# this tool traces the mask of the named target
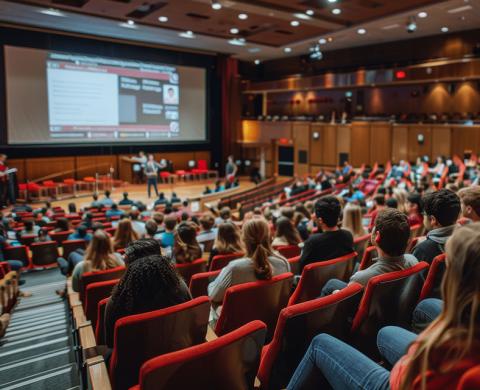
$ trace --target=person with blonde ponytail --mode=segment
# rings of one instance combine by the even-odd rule
[[[316,336],[291,379],[287,389],[291,390],[299,389],[322,388],[328,384],[334,389],[362,389],[421,390],[456,389],[462,377],[469,369],[480,366],[480,223],[474,223],[455,230],[453,234],[446,244],[446,269],[442,284],[443,307],[439,316],[419,336],[402,328],[390,326],[381,329],[377,338],[377,345],[386,362],[393,367],[391,372],[374,362],[352,347],[326,334]]]
[[[232,261],[225,267],[222,270],[219,275],[208,287],[208,293],[213,305],[218,307],[222,302],[227,289],[233,285],[260,280],[270,280],[273,276],[288,272],[290,272],[290,266],[287,260],[277,252],[273,250],[271,245],[270,230],[267,222],[263,219],[252,219],[245,223],[242,230],[242,238],[246,252],[246,257]]]

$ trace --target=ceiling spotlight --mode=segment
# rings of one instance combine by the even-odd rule
[[[305,13],[310,16],[313,16],[314,15],[314,11],[310,9],[308,11],[307,9]]]
[[[248,15],[244,13],[242,13],[238,15],[238,18],[241,20],[246,20],[248,17]]]
[[[164,23],[168,21],[168,17],[164,16],[159,16],[158,19],[160,22]]]
[[[413,33],[417,30],[417,26],[416,22],[415,17],[410,17],[408,21],[407,22],[406,28],[408,33]]]
[[[195,36],[193,32],[189,30],[181,33],[179,33],[180,38],[181,37],[191,39],[195,38]]]
[[[357,31],[358,34],[363,35],[367,33],[365,32],[367,32],[365,28],[359,28]]]
[[[234,38],[228,41],[228,43],[232,45],[239,46],[245,46],[245,42],[246,42],[244,38]]]
[[[426,18],[428,16],[427,12],[421,11],[423,12],[420,12],[416,15],[420,18]]]
[[[261,61],[259,59],[255,59],[254,62],[255,65],[259,65]]]
[[[290,22],[290,24],[292,27],[296,27],[300,25],[300,22],[296,20],[294,20]]]
[[[445,26],[441,28],[441,32],[445,33],[449,31],[449,28]]]
[[[327,40],[328,42],[332,42],[333,41],[333,37],[328,37]]]
[[[320,38],[318,42],[321,44],[326,44],[327,42],[328,41],[324,38]]]
[[[60,11],[56,9],[52,8],[48,8],[50,9],[43,9],[39,11],[37,12],[39,12],[46,15],[61,17],[65,17],[66,15]]]
[[[293,50],[289,47],[285,47],[284,50],[285,53],[289,53]]]
[[[328,3],[335,3],[338,1],[336,0],[328,0]]]
[[[237,34],[239,33],[239,29],[237,28],[231,28],[230,31],[231,34]]]
[[[212,0],[212,4],[211,5],[212,9],[216,10],[220,10],[222,7],[222,6],[219,2],[218,0]]]
[[[131,26],[132,26],[136,23],[132,20],[130,18],[128,21],[127,19],[127,24]]]
[[[337,15],[341,14],[341,9],[337,8],[332,9],[332,14]]]

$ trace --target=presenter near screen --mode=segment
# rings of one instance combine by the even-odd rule
[[[157,185],[158,183],[158,172],[165,167],[154,160],[154,156],[152,154],[148,154],[148,159],[145,165],[144,164],[144,169],[145,175],[147,179],[147,188],[148,198],[152,197],[151,196],[151,188],[153,187],[155,191],[157,198],[159,194]]]
[[[226,178],[229,182],[233,183],[237,174],[238,168],[234,161],[234,159],[233,155],[229,155],[228,158],[225,170]]]

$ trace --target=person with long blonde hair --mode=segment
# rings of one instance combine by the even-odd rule
[[[455,389],[466,372],[480,364],[480,223],[474,223],[456,230],[446,244],[446,269],[442,284],[443,307],[438,317],[419,335],[399,327],[389,326],[381,329],[377,338],[377,345],[384,358],[393,368],[391,372],[374,362],[352,347],[326,334],[321,334],[315,337],[287,387],[288,390],[313,388],[312,383],[319,388],[327,382],[334,389],[356,388],[361,389],[422,390]]]
[[[213,245],[210,255],[209,262],[211,262],[214,256],[219,255],[231,254],[236,253],[243,253],[245,250],[241,239],[240,230],[233,222],[225,222],[218,225],[217,235]]]
[[[124,219],[119,222],[113,238],[113,244],[114,250],[123,249],[125,248],[132,242],[139,239],[138,235],[133,228],[132,222],[128,219]]]
[[[342,224],[342,228],[349,231],[353,235],[354,239],[363,236],[367,233],[362,223],[362,210],[360,206],[352,203],[348,203],[344,209],[343,214]]]
[[[290,266],[287,260],[272,248],[269,225],[263,218],[255,218],[245,223],[242,230],[242,238],[246,252],[245,257],[230,262],[227,266],[223,268],[219,275],[208,287],[208,294],[214,305],[218,306],[223,300],[225,292],[231,286],[243,283],[261,280],[269,280],[274,276],[290,271]]]
[[[104,230],[97,230],[93,235],[93,237],[88,246],[85,252],[83,260],[76,265],[72,274],[72,287],[74,291],[79,291],[79,284],[83,274],[89,272],[102,271],[124,265],[124,263],[120,255],[114,252],[110,237]]]

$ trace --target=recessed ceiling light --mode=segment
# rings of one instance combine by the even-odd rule
[[[320,38],[318,42],[321,44],[326,44],[327,42],[328,41],[324,38]]]
[[[47,15],[61,17],[65,17],[66,15],[60,11],[56,9],[50,8],[49,9],[45,9],[38,11],[41,13]]]
[[[441,28],[441,32],[445,33],[449,31],[449,28],[445,26]]]
[[[220,10],[222,7],[222,6],[219,2],[218,0],[212,0],[212,4],[211,5],[212,9],[216,10]]]
[[[311,20],[311,17],[306,14],[302,13],[294,13],[293,16],[298,19],[307,20]]]
[[[233,38],[235,39],[228,40],[228,43],[232,45],[239,46],[245,46],[245,39],[243,38]]]
[[[327,40],[328,42],[332,42],[333,41],[333,37],[328,37]]]
[[[337,8],[333,8],[331,12],[336,15],[342,14],[341,13],[341,9]]]
[[[238,18],[242,20],[246,20],[248,17],[248,15],[244,13],[242,13],[238,15]]]
[[[292,27],[296,27],[300,25],[300,22],[296,20],[294,20],[290,22],[290,24]]]
[[[136,23],[132,20],[130,18],[128,21],[127,19],[127,24],[131,26],[132,26]]]
[[[428,13],[423,11],[421,12],[420,12],[417,14],[419,18],[426,18],[428,15]]]
[[[289,53],[293,50],[289,47],[285,47],[284,50],[285,53]]]
[[[255,65],[259,65],[261,61],[259,59],[255,59],[254,61]]]
[[[329,3],[335,3],[338,1],[336,0],[328,0]]]
[[[135,29],[137,28],[137,24],[136,26],[135,22],[131,21],[126,21],[128,22],[123,22],[119,24],[120,26],[126,28]],[[132,22],[134,23],[131,23]]]
[[[158,20],[163,23],[167,22],[168,21],[168,17],[164,16],[159,16]]]
[[[310,16],[313,16],[314,15],[314,11],[310,9],[307,9],[305,13]]]
[[[189,30],[181,33],[179,33],[179,35],[180,37],[192,39],[196,37],[195,36],[193,32]]]
[[[367,33],[365,32],[367,32],[365,28],[359,28],[357,31],[358,34],[363,35]]]
[[[231,28],[230,31],[231,34],[237,34],[239,33],[239,29],[237,28]]]

